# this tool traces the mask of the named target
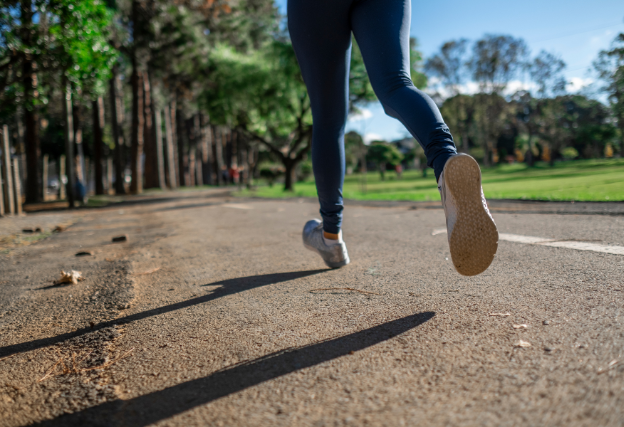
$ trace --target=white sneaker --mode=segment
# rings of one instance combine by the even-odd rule
[[[446,217],[449,245],[453,264],[459,273],[466,276],[471,276],[479,274],[486,270],[492,262],[497,251],[498,239],[498,232],[494,221],[488,209],[481,185],[481,173],[478,163],[470,156],[466,154],[460,154],[449,158],[439,179],[438,184]]]
[[[327,244],[323,235],[323,231],[322,222],[316,218],[307,222],[304,227],[302,235],[304,246],[308,249],[317,253],[322,257],[326,265],[331,268],[338,268],[346,265],[350,262],[345,243],[341,240],[335,241],[337,243]]]

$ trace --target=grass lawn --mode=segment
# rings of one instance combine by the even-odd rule
[[[531,169],[524,164],[501,165],[488,169],[483,169],[483,189],[487,198],[503,199],[601,201],[624,201],[624,159],[602,159],[598,160],[583,160],[560,162],[551,167],[544,163],[539,163]],[[420,172],[415,170],[405,171],[402,179],[397,179],[395,172],[386,172],[386,181],[381,181],[378,172],[369,172],[365,177],[360,174],[347,175],[342,195],[347,199],[368,200],[400,200],[423,201],[440,199],[433,171],[428,168],[428,178],[423,178]],[[284,192],[282,184],[276,184],[272,187],[262,185],[251,191],[241,191],[237,195],[275,198],[292,197],[316,197],[316,188],[313,180],[296,183],[294,192]]]

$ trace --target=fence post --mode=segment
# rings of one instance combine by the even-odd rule
[[[2,165],[2,170],[4,185],[4,203],[7,213],[14,214],[15,212],[13,201],[13,189],[11,169],[11,156],[9,144],[9,138],[8,125],[3,126],[2,150],[3,154]]]
[[[22,215],[22,203],[21,186],[19,170],[19,159],[15,158],[13,160],[13,180],[14,188],[15,206],[15,210],[18,215]]]

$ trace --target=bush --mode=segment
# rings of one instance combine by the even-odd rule
[[[567,147],[561,150],[561,154],[565,160],[571,160],[575,159],[579,157],[579,154],[577,150],[573,147]]]
[[[283,175],[284,175],[285,171],[283,167],[272,165],[264,164],[260,166],[259,174],[261,178],[265,179],[268,183],[271,188],[276,180]]]

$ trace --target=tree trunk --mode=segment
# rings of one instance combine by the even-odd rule
[[[180,163],[179,156],[179,144],[183,143],[178,139],[177,122],[177,108],[175,100],[171,102],[170,109],[171,118],[172,142],[173,147],[174,151],[174,163],[176,178],[177,186],[182,186],[181,179],[181,175],[183,171],[180,170],[179,163]]]
[[[63,105],[64,107],[65,129],[65,158],[67,179],[66,192],[70,208],[75,207],[75,191],[76,183],[74,163],[74,133],[71,92],[68,85],[65,81],[65,97]]]
[[[467,132],[464,132],[462,136],[462,140],[463,152],[465,153],[469,153],[469,137]]]
[[[187,157],[188,159],[188,179],[187,181],[189,186],[193,187],[196,185],[195,178],[195,167],[196,151],[194,147],[190,147],[189,149],[189,153]]]
[[[202,180],[204,184],[212,185],[214,181],[212,178],[212,168],[211,164],[212,152],[212,134],[210,126],[205,122],[207,121],[204,115],[200,113],[201,141],[201,150],[202,158],[201,156],[202,168]]]
[[[13,184],[15,203],[15,208],[17,215],[22,215],[22,197],[20,177],[19,168],[19,161],[16,157],[13,160]]]
[[[112,71],[113,75],[109,83],[110,87],[111,115],[111,120],[114,143],[115,144],[114,151],[115,187],[115,193],[118,195],[125,194],[124,177],[125,170],[124,153],[124,140],[122,128],[123,116],[124,116],[122,103],[118,93],[118,81],[117,66],[114,66]]]
[[[82,121],[82,106],[78,103],[72,106],[72,108],[74,131],[75,149],[76,147],[75,163],[76,177],[77,181],[85,185],[86,187],[86,180],[83,142]]]
[[[34,203],[41,200],[41,194],[39,180],[40,176],[39,171],[40,145],[38,131],[39,127],[38,122],[37,107],[35,102],[37,91],[37,77],[35,73],[35,65],[28,54],[23,60],[22,69],[24,108],[24,116],[25,138],[27,167],[26,198],[27,203]],[[26,47],[30,49],[32,42],[31,38],[34,33],[31,28],[33,19],[32,0],[23,0],[21,3],[21,16],[23,35],[23,42]]]
[[[131,77],[133,103],[132,104],[132,125],[131,156],[131,165],[132,177],[130,189],[131,193],[138,194],[142,193],[143,184],[142,169],[141,165],[143,152],[144,136],[144,117],[143,94],[143,73],[137,70],[136,58],[133,58],[133,71]]]
[[[106,188],[107,194],[112,194],[113,190],[113,181],[114,177],[113,173],[114,169],[113,162],[113,158],[108,158],[107,161],[107,183]]]
[[[162,125],[161,120],[162,110],[154,110],[154,129],[156,157],[157,173],[158,183],[158,187],[162,189],[166,188],[165,170],[165,166],[163,150]]]
[[[223,184],[223,157],[222,153],[223,143],[223,133],[221,127],[213,127],[214,143],[214,163],[216,174],[216,182],[219,187]]]
[[[35,203],[41,200],[39,180],[40,176],[39,171],[40,148],[38,130],[39,130],[37,109],[35,105],[27,105],[24,109],[25,145],[26,155],[26,197],[27,203]],[[29,82],[37,81],[32,72],[30,77],[26,77],[24,83],[25,88]],[[31,90],[24,90],[25,103],[29,103],[28,99],[33,97],[29,94]],[[24,75],[28,75],[27,67],[25,63],[24,68]]]
[[[105,194],[104,186],[103,155],[103,138],[104,116],[104,102],[102,97],[99,97],[92,102],[93,121],[94,143],[95,182],[95,192],[97,195],[101,195]]]
[[[14,214],[15,210],[12,179],[11,164],[12,164],[10,147],[8,126],[4,125],[2,129],[2,163],[1,167],[2,171],[2,176],[4,191],[4,204],[7,213]]]
[[[190,118],[185,121],[186,134],[188,143],[187,165],[188,169],[188,177],[187,182],[189,186],[196,186],[195,173],[195,161],[197,153],[197,148],[199,144],[199,115],[195,114]]]
[[[295,168],[296,164],[290,159],[284,159],[287,161],[283,161],[285,168],[285,178],[284,191],[294,191],[295,173]]]
[[[188,156],[185,152],[187,146],[185,134],[185,125],[182,110],[179,108],[176,112],[176,128],[177,150],[179,177],[180,186],[188,186],[188,172],[187,168],[188,164]]]
[[[170,189],[173,189],[177,188],[176,166],[175,155],[175,150],[173,138],[172,119],[172,113],[168,105],[165,105],[164,109],[165,125],[166,149],[167,182]]]
[[[145,168],[145,188],[155,188],[159,187],[158,167],[157,151],[156,146],[157,145],[154,132],[152,96],[151,95],[151,87],[149,77],[149,72],[143,73],[144,105],[144,134]]]
[[[49,175],[49,157],[46,153],[44,156],[43,154],[42,171],[42,189],[43,195],[42,200],[45,202],[47,199],[47,186]]]
[[[59,175],[59,192],[58,199],[62,200],[66,199],[66,185],[65,181],[67,177],[66,170],[66,166],[67,164],[65,155],[61,155],[59,159],[58,165]]]

